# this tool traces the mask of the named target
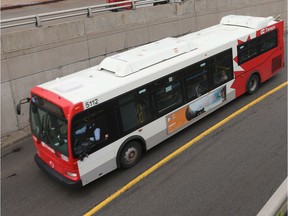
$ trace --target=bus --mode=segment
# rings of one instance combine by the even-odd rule
[[[142,153],[148,150],[238,97],[245,93],[252,94],[256,92],[260,84],[274,76],[284,65],[284,24],[282,20],[271,17],[257,17],[234,15],[229,15],[222,18],[219,24],[202,30],[179,37],[170,37],[125,51],[105,58],[99,65],[36,86],[31,89],[30,104],[30,122],[33,141],[36,149],[35,160],[39,167],[64,184],[73,187],[81,187],[118,168],[126,169],[132,167],[140,160]]]

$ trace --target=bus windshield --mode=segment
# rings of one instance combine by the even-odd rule
[[[30,106],[30,121],[32,134],[41,140],[51,148],[68,157],[67,138],[67,120],[63,119],[41,107],[37,106],[36,104],[32,102]]]

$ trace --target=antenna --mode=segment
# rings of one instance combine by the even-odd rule
[[[280,17],[282,16],[278,15],[274,20],[275,21],[280,21]]]

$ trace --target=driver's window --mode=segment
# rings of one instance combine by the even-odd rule
[[[106,144],[109,137],[108,127],[106,114],[104,110],[102,110],[95,113],[83,116],[77,116],[73,122],[72,129],[72,135],[73,149],[76,156],[78,156],[83,153],[83,151],[87,151],[87,147],[88,145],[88,150],[87,154],[91,153],[102,147],[102,146]],[[85,150],[82,148],[86,145]]]

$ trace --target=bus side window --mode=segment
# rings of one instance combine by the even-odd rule
[[[258,49],[259,43],[259,39],[257,38],[255,38],[251,40],[244,43],[240,45],[238,45],[238,60],[240,64],[241,64],[259,55],[259,51]]]
[[[109,137],[108,127],[107,116],[104,110],[100,110],[100,111],[91,114],[91,113],[84,116],[83,115],[77,116],[75,120],[73,120],[72,130],[73,148],[75,155],[78,156],[82,154],[83,152],[82,146],[81,145],[86,142],[89,146],[90,152],[88,153],[93,153],[93,152],[107,144],[106,140],[107,141]]]
[[[188,100],[192,100],[208,92],[209,88],[208,71],[206,68],[200,70],[195,73],[194,73],[186,78],[186,86],[187,96]]]
[[[216,56],[215,69],[213,72],[213,86],[216,87],[225,83],[233,79],[233,74],[232,59],[232,55],[231,50],[229,50]]]
[[[276,47],[277,47],[277,30],[274,30],[262,35],[261,36],[245,42],[244,43],[237,46],[238,58],[238,64],[241,65],[241,64],[246,62]]]
[[[140,89],[136,94],[136,107],[137,121],[139,125],[146,122],[150,121],[150,120],[152,116],[151,112],[150,107],[147,90],[145,87],[144,89]]]
[[[239,64],[241,64],[247,61],[248,60],[249,60],[248,48],[248,44],[246,42],[245,44],[239,45],[238,46],[238,60]]]
[[[260,52],[263,53],[270,50],[271,49],[276,47],[277,45],[277,31],[275,30],[273,31],[269,33],[268,33],[260,38],[261,42],[260,47]]]
[[[119,109],[121,118],[122,127],[124,131],[125,132],[126,132],[139,126],[146,122],[150,121],[152,115],[151,114],[147,92],[147,88],[143,88],[120,97],[118,101],[119,105]]]
[[[156,91],[153,96],[153,100],[156,108],[157,114],[162,115],[168,112],[172,109],[174,109],[181,105],[183,101],[182,92],[180,81],[174,81],[174,77],[172,76],[167,78],[165,78],[161,80],[154,83],[154,87],[156,88]]]

